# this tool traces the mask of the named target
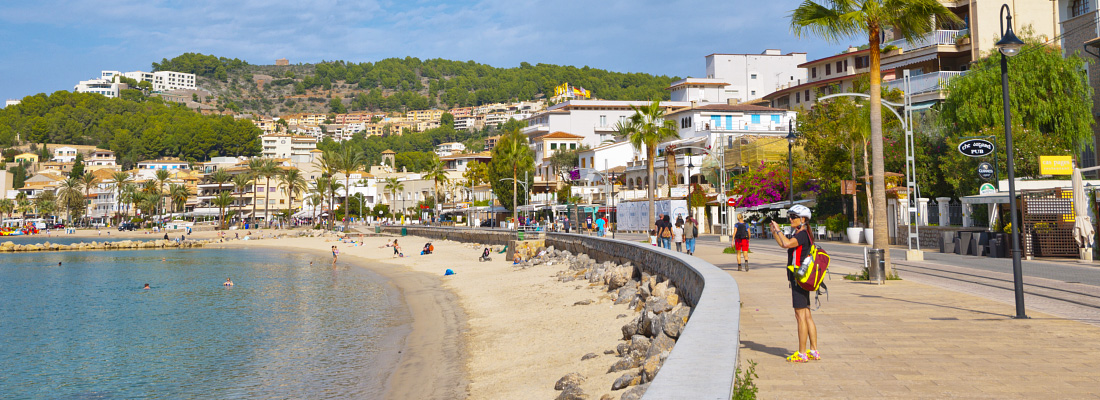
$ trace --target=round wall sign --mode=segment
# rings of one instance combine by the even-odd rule
[[[994,170],[991,164],[987,162],[983,162],[978,165],[977,172],[982,179],[987,180],[991,179],[995,175]]]

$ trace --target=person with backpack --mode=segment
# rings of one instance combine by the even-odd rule
[[[742,271],[742,257],[744,260],[744,271],[749,271],[748,258],[750,233],[747,224],[745,223],[743,214],[738,214],[737,218],[738,222],[734,226],[733,239],[734,241],[733,246],[736,254],[738,265],[738,271]]]
[[[684,235],[685,249],[688,255],[693,255],[695,248],[695,240],[698,235],[696,223],[693,217],[689,215],[686,219],[686,222],[684,226]]]
[[[788,270],[788,279],[792,294],[792,301],[797,323],[799,345],[798,351],[786,358],[788,362],[804,363],[810,360],[819,360],[817,333],[816,326],[812,318],[810,307],[810,294],[797,283],[794,274]],[[809,254],[812,244],[812,240],[809,233],[808,222],[811,216],[811,211],[806,206],[796,205],[787,210],[793,233],[790,237],[784,236],[778,224],[773,220],[770,227],[772,233],[780,247],[788,249],[788,265],[800,265],[804,261],[797,258],[805,257]],[[809,350],[806,349],[809,342]]]

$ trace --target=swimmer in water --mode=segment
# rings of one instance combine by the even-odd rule
[[[150,284],[146,283],[143,288],[144,290],[148,290],[151,289],[150,286]]]
[[[62,262],[59,262],[58,265],[59,267],[62,266]]]
[[[235,286],[234,285],[234,284],[229,277],[223,285],[227,287]]]

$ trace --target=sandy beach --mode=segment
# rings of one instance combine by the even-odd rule
[[[406,257],[392,258],[392,248],[379,248],[392,238],[366,237],[362,246],[339,242],[336,238],[290,238],[229,242],[223,246],[269,247],[316,252],[319,262],[331,262],[330,246],[337,245],[340,251],[339,265],[368,268],[390,279],[401,291],[412,318],[409,334],[400,350],[400,360],[389,381],[387,398],[447,399],[460,398],[483,399],[550,399],[559,395],[553,386],[559,378],[575,371],[588,378],[580,387],[594,399],[610,392],[616,399],[621,391],[611,392],[610,387],[619,374],[608,374],[607,370],[616,360],[615,356],[603,354],[621,342],[621,325],[629,321],[619,315],[633,315],[626,305],[614,305],[601,286],[591,286],[587,281],[559,282],[554,275],[568,266],[559,265],[517,269],[500,254],[493,253],[493,262],[478,262],[481,249],[453,241],[432,241],[436,254],[420,256],[419,252],[428,239],[410,236],[397,238]],[[593,352],[597,357],[582,361],[582,357]],[[447,268],[455,271],[457,275],[443,276]],[[592,300],[590,305],[574,305],[585,300]]]

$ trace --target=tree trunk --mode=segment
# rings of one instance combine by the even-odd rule
[[[868,214],[869,226],[874,227],[875,213],[872,202],[872,185],[870,181],[871,174],[869,168],[869,162],[867,152],[867,145],[865,141],[863,144],[864,156],[863,165],[864,163],[864,173],[868,178],[864,178],[865,190],[867,196]]]
[[[874,238],[875,247],[879,248],[888,249],[888,237],[886,215],[886,199],[884,173],[883,137],[881,107],[881,66],[879,34],[881,27],[873,24],[869,27],[870,63],[870,110],[872,159],[873,171],[872,177],[873,191],[873,215],[881,216],[873,220]],[[885,271],[888,277],[893,274],[890,252],[885,251]]]
[[[517,216],[517,181],[518,171],[516,167],[514,167],[512,180],[513,184],[513,201],[512,206],[513,222],[515,223],[515,227],[518,229],[519,226]]]
[[[646,161],[647,165],[647,187],[648,207],[649,219],[655,221],[656,221],[655,201],[655,180],[654,165],[656,154],[655,143],[647,143],[646,146],[647,157]],[[652,229],[656,230],[656,225],[654,225]]]
[[[850,164],[853,187],[858,180],[856,172],[855,153],[855,147],[853,142],[850,148],[850,158],[851,162]],[[852,194],[853,200],[853,226],[859,226],[858,215],[858,210],[859,204],[858,202],[857,191],[853,190]]]
[[[345,171],[345,191],[344,210],[345,214],[344,217],[344,231],[348,233],[349,219],[349,207],[348,203],[350,198],[350,171]]]
[[[250,221],[254,226],[255,221],[257,201],[258,201],[258,191],[254,189],[256,189],[256,183],[254,180],[252,184],[253,201],[253,205],[252,209],[253,213],[250,217]]]

